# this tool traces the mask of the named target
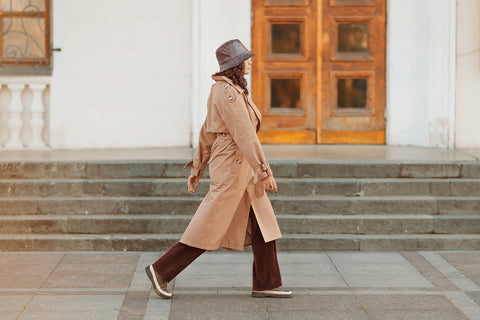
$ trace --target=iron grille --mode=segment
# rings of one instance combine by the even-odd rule
[[[5,74],[47,74],[51,73],[50,14],[50,0],[0,0],[0,73]]]

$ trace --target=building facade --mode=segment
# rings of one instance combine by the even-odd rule
[[[59,149],[194,146],[205,115],[212,74],[218,71],[214,50],[228,39],[239,38],[257,54],[253,59],[253,73],[249,80],[253,98],[263,113],[264,121],[259,137],[266,143],[321,144],[379,144],[455,148],[480,148],[480,127],[476,123],[480,116],[480,0],[128,0],[75,1],[70,0],[0,1],[3,22],[0,104],[0,141],[2,150],[45,148]]]

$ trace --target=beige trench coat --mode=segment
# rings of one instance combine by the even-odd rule
[[[201,203],[180,241],[187,245],[208,250],[214,250],[220,247],[227,249],[243,250],[243,247],[251,243],[249,217],[250,206],[252,206],[262,234],[266,242],[281,238],[281,233],[271,204],[265,192],[262,180],[266,177],[272,175],[271,171],[256,133],[260,127],[261,115],[252,100],[245,95],[243,90],[226,77],[212,76],[216,82],[212,87],[208,101],[206,119],[202,127],[199,138],[199,146],[193,161],[185,166],[192,166],[191,174],[201,177],[209,161],[209,170],[211,179],[210,190]]]

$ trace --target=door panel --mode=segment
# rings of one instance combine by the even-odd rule
[[[308,1],[284,0],[272,0],[262,1],[258,0],[253,2],[254,17],[252,39],[252,50],[258,54],[254,61],[252,79],[252,96],[263,115],[262,127],[259,137],[264,143],[316,143],[316,118],[317,98],[316,82],[316,40],[315,36],[316,32],[316,15],[315,6]]]
[[[323,109],[320,129],[317,132],[317,142],[324,143],[385,143],[384,137],[385,123],[384,119],[385,95],[385,1],[346,1],[332,0],[323,2],[324,46],[322,52],[323,65],[321,79],[324,90],[319,108]]]
[[[252,79],[252,96],[263,115],[263,123],[259,136],[263,143],[369,143],[381,144],[385,142],[385,123],[384,119],[385,101],[385,0],[253,0],[252,50],[258,54],[254,61]]]

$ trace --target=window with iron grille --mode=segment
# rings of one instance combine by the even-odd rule
[[[51,0],[0,0],[0,74],[8,74],[12,75],[21,74],[26,75],[47,74],[51,74],[51,39],[50,16]]]

